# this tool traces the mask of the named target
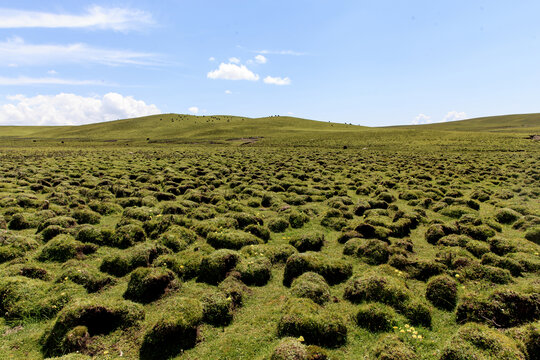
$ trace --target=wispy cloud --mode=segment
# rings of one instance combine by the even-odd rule
[[[207,76],[210,79],[238,80],[244,80],[255,81],[259,80],[259,75],[255,74],[244,65],[239,65],[232,63],[221,63],[217,69],[208,73]]]
[[[137,52],[133,51],[101,48],[95,47],[82,43],[64,45],[50,44],[32,44],[26,43],[21,37],[14,37],[0,43],[0,66],[23,65],[40,65],[70,63],[94,63],[112,66],[127,65],[160,65],[164,63],[157,54]]]
[[[268,76],[263,79],[264,83],[269,84],[278,85],[282,86],[285,85],[289,85],[292,83],[291,82],[290,78],[286,77],[283,78],[279,77],[274,77]]]
[[[269,55],[283,55],[302,56],[307,55],[307,53],[290,50],[260,50],[256,51],[252,51],[260,54]]]
[[[117,31],[126,31],[139,29],[143,25],[153,24],[154,22],[151,14],[141,10],[125,8],[109,8],[97,6],[90,6],[81,14],[69,14],[42,12],[0,8],[0,28],[81,28],[106,29]]]
[[[37,85],[83,85],[113,86],[114,84],[109,83],[101,81],[89,80],[85,80],[65,79],[53,77],[43,77],[37,78],[27,77],[21,76],[16,78],[0,77],[0,86],[14,86]]]

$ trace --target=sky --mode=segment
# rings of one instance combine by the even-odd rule
[[[75,125],[162,113],[209,115],[233,115],[253,117],[287,115],[317,120],[376,126],[432,123],[493,115],[540,112],[540,1],[458,0],[447,1],[279,0],[162,0],[156,1],[128,0],[89,1],[67,0],[0,0],[0,125]]]

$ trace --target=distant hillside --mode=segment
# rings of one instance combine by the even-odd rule
[[[0,137],[22,138],[63,139],[92,139],[96,140],[147,139],[153,140],[160,139],[207,139],[226,140],[232,138],[267,137],[274,137],[284,135],[316,133],[333,133],[357,131],[365,127],[309,120],[292,117],[277,116],[260,118],[253,118],[230,116],[201,116],[170,114],[157,115],[77,126],[41,127],[0,127]]]
[[[283,141],[291,144],[295,142],[303,143],[310,142],[315,144],[320,141],[357,142],[368,143],[376,138],[386,138],[385,142],[395,142],[412,138],[433,137],[430,132],[437,132],[439,139],[454,131],[475,133],[540,134],[540,114],[532,114],[497,116],[433,124],[370,128],[361,126],[310,120],[292,117],[278,116],[258,118],[251,118],[225,115],[207,116],[200,116],[176,114],[157,115],[77,126],[47,126],[43,127],[13,126],[0,127],[0,139],[55,140],[125,141],[164,142],[194,142],[233,141],[248,142],[258,140],[253,138],[265,138],[265,140]]]
[[[493,131],[516,132],[540,132],[540,113],[535,113],[531,114],[525,114],[507,115],[484,117],[464,120],[441,123],[421,125],[409,126],[410,127],[419,127],[425,129],[449,131],[469,131],[474,132]]]

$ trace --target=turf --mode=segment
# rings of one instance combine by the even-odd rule
[[[177,359],[275,359],[287,353],[290,359],[480,359],[535,359],[540,322],[540,190],[540,143],[526,138],[539,127],[535,115],[485,119],[411,127],[372,128],[283,117],[252,119],[237,117],[200,117],[171,114],[74,127],[0,127],[0,358],[42,359],[50,355],[76,359],[156,358],[159,353]]]

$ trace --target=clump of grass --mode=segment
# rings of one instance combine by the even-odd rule
[[[62,309],[51,328],[44,333],[42,341],[43,346],[42,349],[44,355],[48,357],[61,355],[65,351],[61,346],[67,333],[78,326],[85,326],[90,336],[107,334],[116,329],[129,327],[134,325],[144,319],[144,311],[142,306],[131,302],[101,298],[98,300],[90,299],[82,301],[77,301]]]
[[[260,244],[264,242],[261,239],[249,233],[244,232],[239,230],[224,230],[226,231],[215,232],[211,232],[207,234],[206,241],[213,247],[217,249],[228,249],[239,250],[243,247],[247,245]]]
[[[412,347],[404,342],[398,337],[395,335],[386,335],[379,340],[375,345],[374,350],[374,354],[378,360],[413,360],[418,358]]]
[[[199,300],[188,298],[179,298],[174,300],[170,307],[174,305],[174,310],[164,316],[160,319],[145,333],[139,353],[140,359],[164,359],[174,357],[184,350],[194,347],[197,342],[197,330],[204,317],[204,313],[203,306]]]
[[[325,242],[325,238],[323,233],[319,232],[310,232],[306,233],[303,233],[299,235],[294,236],[290,239],[289,244],[295,247],[299,252],[314,251],[320,251]]]
[[[322,305],[330,300],[330,288],[322,276],[316,273],[312,272],[306,272],[301,275],[295,279],[292,283],[291,288],[291,293],[298,297],[304,298],[308,298],[318,304]]]
[[[257,257],[252,257],[245,259],[243,259],[237,264],[236,269],[240,274],[241,279],[246,285],[250,285],[263,286],[270,280],[271,276],[271,272],[272,264],[269,259],[263,256],[259,256]]]
[[[355,316],[356,323],[360,327],[365,328],[373,332],[381,332],[390,331],[396,324],[397,315],[392,307],[379,303],[368,303],[360,306]]]
[[[278,336],[287,336],[298,337],[302,336],[308,344],[312,344],[331,347],[339,346],[345,343],[347,339],[347,328],[343,319],[318,305],[310,299],[302,298],[290,298],[284,307],[278,325]]]
[[[158,299],[165,293],[170,290],[179,287],[179,283],[175,281],[175,277],[173,272],[167,269],[161,268],[148,268],[142,267],[136,269],[131,273],[127,288],[123,295],[124,298],[130,300],[141,303],[149,303]]]
[[[446,275],[442,275],[431,279],[427,284],[426,291],[426,299],[430,301],[435,307],[446,310],[453,310],[456,306],[458,298],[458,294],[457,283],[454,279]]]
[[[285,269],[283,283],[286,286],[290,286],[291,282],[297,277],[306,272],[315,272],[323,276],[328,283],[332,285],[346,281],[352,274],[352,266],[347,262],[343,260],[329,260],[317,253],[311,252],[307,252],[305,253],[293,254],[288,259],[285,265]]]
[[[485,359],[491,358],[505,360],[526,360],[525,356],[518,348],[514,341],[498,331],[479,324],[469,323],[460,328],[456,334],[442,352],[440,360],[466,360],[478,358]]]
[[[217,284],[226,278],[228,272],[234,269],[234,268],[240,259],[240,255],[236,251],[225,249],[217,250],[203,257],[199,269],[198,280],[204,282],[211,284]]]

